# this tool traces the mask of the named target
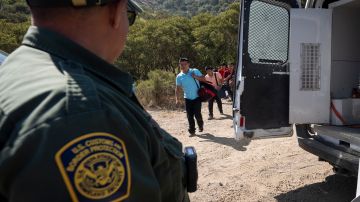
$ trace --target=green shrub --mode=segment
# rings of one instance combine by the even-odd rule
[[[137,96],[142,104],[149,107],[155,106],[168,108],[172,109],[176,107],[175,104],[175,81],[176,75],[172,72],[160,70],[153,70],[148,73],[148,80],[142,80],[138,81],[136,88],[136,92]]]

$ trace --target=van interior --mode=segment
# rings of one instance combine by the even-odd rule
[[[353,1],[341,5],[333,7],[332,22],[332,38],[331,42],[332,46],[331,57],[331,79],[330,88],[332,105],[331,106],[331,116],[330,121],[331,125],[360,125],[360,36],[360,11],[360,1]]]

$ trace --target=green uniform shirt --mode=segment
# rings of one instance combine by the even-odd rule
[[[130,76],[60,34],[42,28],[30,27],[21,46],[11,54],[0,68],[0,196],[10,202],[73,201],[164,201],[172,202],[189,200],[186,190],[184,157],[181,143],[159,127],[138,103],[132,91],[132,80]]]

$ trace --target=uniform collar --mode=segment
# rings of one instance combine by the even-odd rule
[[[23,40],[22,44],[38,49],[45,51],[49,53],[65,60],[71,60],[81,64],[88,70],[92,73],[111,83],[117,87],[129,97],[133,94],[132,88],[133,80],[129,74],[124,72],[120,70],[115,66],[102,59],[89,51],[83,47],[60,34],[55,32],[48,29],[31,26],[28,30]]]

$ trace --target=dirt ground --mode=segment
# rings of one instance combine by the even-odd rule
[[[215,120],[207,121],[207,104],[203,104],[202,112],[205,123],[204,132],[198,134],[194,137],[189,137],[187,131],[187,124],[186,113],[182,111],[148,110],[155,120],[165,129],[182,142],[184,146],[195,146],[198,154],[198,166],[199,172],[198,191],[190,194],[191,201],[208,202],[212,201],[225,202],[252,201],[309,201],[344,202],[350,201],[354,198],[356,190],[356,179],[343,177],[334,174],[331,167],[328,163],[318,161],[317,157],[304,151],[298,146],[296,136],[284,138],[269,139],[235,142],[231,116],[231,103],[225,101],[224,108],[225,115],[219,115],[215,104],[214,109]]]

